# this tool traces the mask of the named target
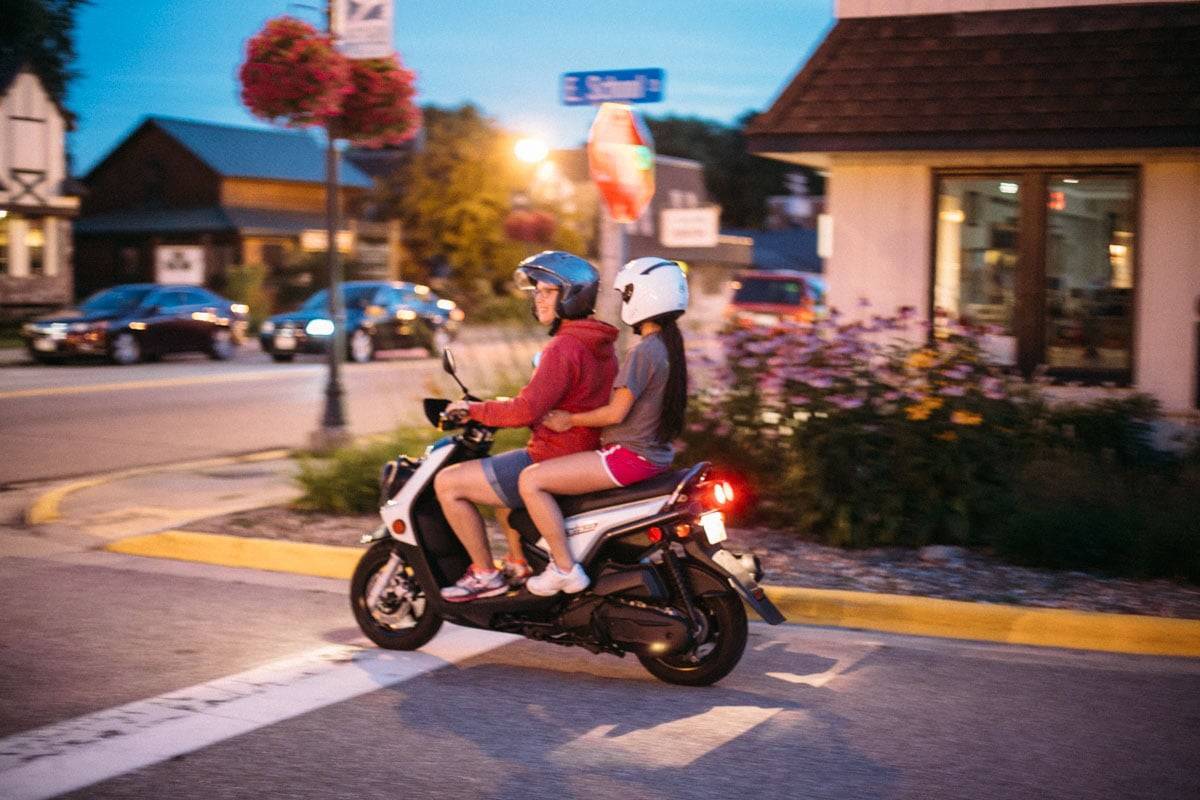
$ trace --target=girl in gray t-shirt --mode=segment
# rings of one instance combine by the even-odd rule
[[[602,428],[601,449],[550,459],[530,466],[520,474],[519,491],[531,518],[546,539],[553,558],[545,571],[525,583],[530,592],[537,595],[582,591],[591,581],[568,548],[562,515],[553,495],[576,495],[633,484],[667,471],[674,456],[673,441],[682,431],[687,399],[687,371],[683,340],[676,321],[687,305],[686,279],[677,263],[657,258],[641,258],[628,263],[617,276],[616,287],[623,297],[622,319],[642,338],[628,353],[619,370],[609,405],[587,412],[550,411],[542,423],[551,430],[562,431],[576,426]]]

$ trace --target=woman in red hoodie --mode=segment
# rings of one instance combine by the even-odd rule
[[[563,409],[576,413],[592,410],[607,404],[618,366],[614,348],[617,328],[591,318],[600,276],[586,260],[561,251],[546,251],[521,262],[515,274],[519,285],[533,293],[534,314],[541,323],[550,326],[551,340],[544,349],[529,384],[512,400],[471,403],[461,401],[451,404],[446,412],[463,414],[492,427],[530,427],[533,433],[526,448],[451,466],[436,475],[435,491],[449,524],[469,552],[473,564],[457,583],[442,590],[444,599],[457,602],[503,594],[508,588],[504,575],[496,570],[477,503],[511,509],[523,506],[518,487],[520,473],[532,463],[598,448],[599,430],[580,427],[557,433],[541,423],[550,410]]]

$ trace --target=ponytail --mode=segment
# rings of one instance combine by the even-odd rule
[[[677,319],[683,312],[675,311],[650,319],[661,327],[660,335],[667,351],[669,367],[668,376],[663,394],[662,409],[657,434],[660,442],[669,443],[678,437],[683,431],[688,397],[688,382],[686,356],[682,335],[677,325]]]

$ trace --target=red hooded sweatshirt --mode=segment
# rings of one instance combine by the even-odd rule
[[[494,427],[530,427],[533,433],[527,447],[533,462],[598,448],[600,430],[596,428],[575,427],[559,434],[542,425],[541,421],[550,410],[561,409],[574,413],[593,410],[609,402],[618,367],[614,346],[619,331],[607,323],[589,320],[563,320],[557,333],[543,349],[540,361],[527,385],[512,400],[471,403],[469,407],[471,417],[486,425]]]

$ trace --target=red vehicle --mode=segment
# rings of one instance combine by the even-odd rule
[[[728,323],[739,327],[772,326],[784,321],[810,322],[825,311],[825,283],[822,275],[791,270],[743,272],[732,281],[733,295],[724,313]]]

